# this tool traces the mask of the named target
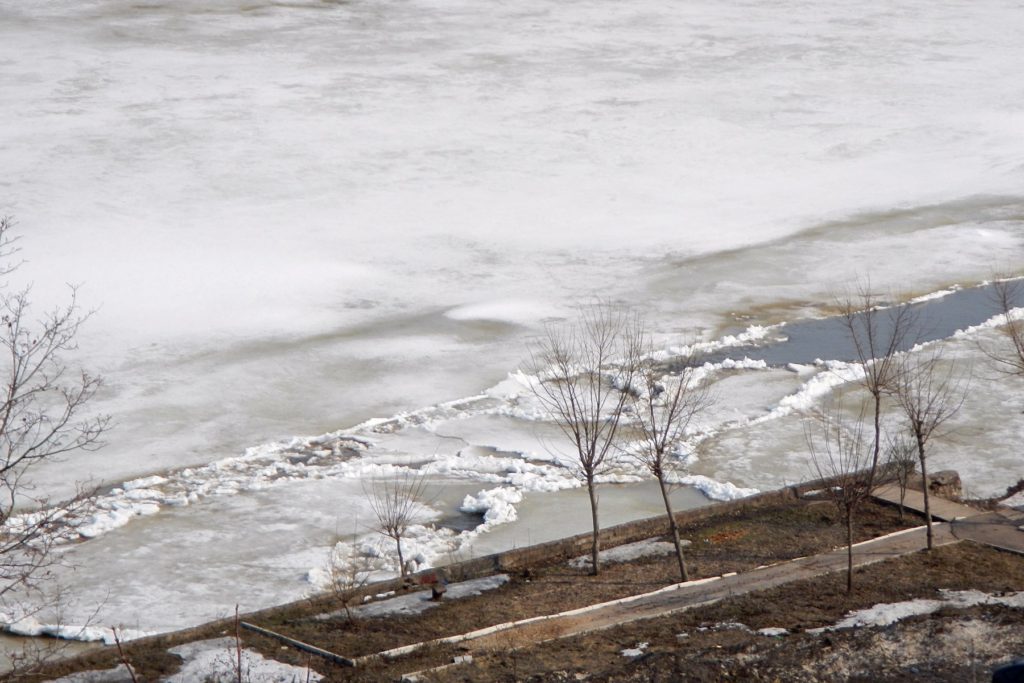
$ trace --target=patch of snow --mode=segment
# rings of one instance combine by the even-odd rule
[[[736,630],[744,632],[752,632],[750,627],[740,622],[722,622],[715,624],[711,629],[717,631],[730,630]]]
[[[756,633],[767,637],[776,637],[788,635],[790,633],[787,629],[779,627],[767,627],[756,630]]]
[[[102,670],[73,673],[51,681],[51,683],[131,683],[132,679],[131,674],[123,663],[114,668]]]
[[[8,615],[0,613],[0,630],[13,635],[33,637],[42,636],[57,638],[63,640],[86,642],[102,642],[107,645],[115,644],[114,634],[111,628],[105,627],[42,623],[34,617],[30,616],[14,620]],[[154,634],[145,631],[118,628],[117,633],[122,642],[136,639]]]
[[[720,482],[703,475],[685,475],[677,479],[676,483],[692,486],[700,490],[709,498],[713,500],[724,501],[736,500],[754,495],[760,492],[758,489],[738,487],[730,482]]]
[[[618,563],[627,562],[645,557],[668,555],[675,552],[673,543],[661,541],[652,539],[647,539],[642,541],[625,544],[601,551],[601,562]],[[591,556],[583,555],[568,561],[569,565],[580,570],[591,566]],[[691,545],[689,540],[680,540],[683,546]]]
[[[1024,509],[1024,490],[1002,501],[1002,504],[1017,509]]]
[[[827,631],[850,628],[887,626],[910,617],[931,614],[945,607],[964,608],[980,605],[1000,605],[1024,610],[1024,591],[999,595],[990,594],[975,590],[957,591],[940,590],[940,599],[917,599],[893,603],[880,603],[866,609],[851,612],[843,619],[832,626],[808,630],[808,633],[821,633]]]
[[[628,648],[621,650],[622,656],[629,658],[635,658],[643,655],[649,644],[648,642],[640,642],[633,648]]]
[[[431,592],[423,590],[361,605],[350,609],[354,618],[376,618],[397,615],[419,614],[442,603],[431,600]],[[486,591],[497,589],[509,582],[509,576],[505,574],[496,575],[448,585],[443,600],[445,601],[479,595]],[[343,610],[318,616],[319,619],[328,619],[344,616]]]
[[[163,679],[163,683],[191,683],[195,681],[205,681],[224,682],[236,680],[236,644],[233,638],[221,638],[189,643],[167,650],[185,660],[179,672]],[[247,649],[242,649],[242,679],[250,683],[294,683],[307,680],[320,681],[324,677],[314,671],[264,658],[263,654]]]

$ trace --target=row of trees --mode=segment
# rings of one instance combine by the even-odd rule
[[[548,328],[532,349],[532,371],[537,379],[533,386],[534,395],[542,403],[572,446],[571,462],[588,490],[593,530],[591,549],[592,573],[600,573],[600,552],[598,478],[612,457],[625,453],[637,461],[657,480],[667,514],[681,578],[688,581],[689,575],[670,496],[674,458],[694,417],[712,402],[708,387],[695,376],[698,361],[693,357],[681,359],[674,374],[668,374],[662,363],[656,362],[652,343],[640,317],[605,301],[583,309],[575,325]]]
[[[572,448],[571,461],[588,491],[593,529],[592,572],[601,572],[598,482],[610,460],[625,453],[648,470],[660,487],[682,580],[690,578],[670,497],[675,465],[692,420],[713,401],[707,384],[698,376],[699,358],[679,358],[670,368],[655,359],[653,343],[640,317],[608,302],[584,308],[575,324],[549,327],[532,348],[535,396],[548,411]],[[18,589],[33,588],[52,560],[51,545],[54,530],[71,519],[89,497],[84,493],[59,503],[33,494],[31,483],[33,469],[69,453],[98,447],[110,421],[105,415],[88,415],[88,405],[102,384],[99,378],[71,369],[64,356],[76,349],[76,336],[88,316],[79,309],[73,287],[67,303],[33,317],[29,288],[7,291],[0,282],[0,367],[3,374],[0,402],[0,604]],[[940,350],[904,354],[919,329],[912,306],[886,306],[865,286],[841,302],[842,315],[863,374],[860,383],[870,398],[853,419],[843,416],[840,401],[817,417],[818,428],[808,430],[808,446],[819,473],[842,482],[831,490],[845,520],[851,546],[857,508],[870,493],[885,452],[904,463],[912,452],[920,469],[928,528],[928,548],[933,544],[927,480],[929,445],[962,404],[968,386],[953,362],[942,357]],[[413,520],[423,481],[398,482],[371,497],[379,532],[395,541],[402,573],[406,571],[401,540]],[[1021,294],[1015,281],[1003,280],[994,285],[1009,345],[983,349],[1003,371],[1024,376],[1024,324],[1010,315]],[[0,217],[0,279],[18,267],[11,220]],[[17,508],[34,509],[36,514],[12,517]],[[900,415],[894,428],[890,413]]]
[[[904,354],[916,341],[920,328],[915,309],[909,306],[883,306],[868,287],[864,286],[841,302],[842,318],[855,351],[855,362],[861,371],[860,385],[870,399],[860,405],[855,418],[845,417],[842,394],[816,416],[817,428],[807,424],[805,434],[813,465],[821,479],[832,479],[833,485],[826,488],[845,523],[847,546],[847,591],[853,590],[852,550],[857,510],[871,495],[881,463],[883,444],[887,444],[887,459],[894,469],[900,484],[901,500],[915,459],[920,471],[929,551],[934,546],[927,462],[929,446],[940,430],[960,409],[969,385],[970,373],[963,374],[953,361],[943,358],[941,347]],[[888,435],[884,423],[887,409],[895,408],[895,420],[890,420]],[[866,412],[871,414],[871,435],[865,434]]]
[[[853,528],[858,507],[870,496],[885,441],[890,467],[900,486],[900,512],[907,483],[916,465],[919,470],[926,522],[928,550],[934,545],[928,467],[929,446],[964,403],[971,380],[971,369],[958,368],[954,360],[943,358],[941,346],[911,354],[900,353],[914,343],[920,328],[914,309],[908,306],[884,307],[866,286],[842,302],[843,318],[857,354],[857,363],[863,370],[861,385],[870,396],[874,430],[869,441],[864,435],[864,407],[854,420],[843,420],[841,395],[831,409],[818,414],[819,429],[806,432],[813,463],[821,477],[831,477],[838,485],[828,489],[846,524],[848,553],[847,590],[853,590],[852,554]],[[992,283],[993,299],[1003,319],[1001,327],[1007,342],[997,346],[982,344],[980,349],[993,361],[997,371],[1024,377],[1024,322],[1013,314],[1022,294],[1020,281],[1003,278]],[[887,435],[882,431],[883,400],[890,402],[897,422]],[[1007,488],[1004,498],[1024,490],[1024,478]]]
[[[700,360],[692,356],[679,360],[671,370],[655,360],[651,341],[639,317],[604,301],[583,309],[573,325],[548,327],[532,349],[533,392],[572,446],[571,461],[588,492],[592,521],[592,572],[600,573],[600,547],[597,482],[612,457],[624,453],[640,463],[658,480],[683,581],[689,576],[669,493],[679,451],[693,418],[713,401],[707,385],[694,376]],[[928,481],[928,459],[931,444],[964,403],[972,374],[944,356],[939,345],[909,353],[922,331],[915,307],[885,304],[866,284],[838,302],[861,376],[858,383],[868,396],[852,414],[844,413],[842,394],[807,426],[806,436],[813,466],[821,477],[837,483],[828,489],[846,525],[848,550],[848,589],[852,589],[852,549],[857,508],[871,495],[881,466],[888,461],[904,492],[910,472],[919,469],[927,529],[927,545],[930,550],[934,542]],[[983,350],[1005,371],[1024,376],[1024,324],[1011,315],[1020,293],[1016,281],[1000,280],[994,284],[995,299],[1002,313],[1009,346]]]

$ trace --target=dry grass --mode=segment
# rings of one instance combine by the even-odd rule
[[[1024,590],[1024,557],[965,542],[863,568],[857,572],[858,591],[849,597],[841,574],[795,583],[686,612],[534,647],[517,654],[517,676],[512,677],[504,659],[489,656],[433,681],[575,680],[578,673],[593,681],[786,681],[833,680],[888,681],[988,681],[992,667],[1024,653],[1024,620],[1019,611],[1000,607],[977,607],[966,610],[944,609],[932,616],[913,618],[886,628],[837,631],[815,636],[802,631],[833,624],[848,611],[917,597],[934,598],[939,588],[959,590],[973,588],[992,593]],[[737,628],[715,628],[726,623],[741,623],[753,629],[782,626],[793,635],[771,638]],[[649,643],[644,655],[636,660],[625,659],[620,652],[641,642]]]
[[[311,618],[337,607],[324,601],[288,607],[261,619],[259,625],[347,657],[355,657],[512,620],[553,613],[652,590],[678,581],[674,557],[664,556],[609,566],[596,578],[563,563],[534,569],[512,578],[509,584],[479,596],[442,602],[440,606],[418,615],[358,620],[351,624],[343,617],[324,621]],[[844,531],[831,504],[801,501],[778,506],[729,512],[681,528],[681,536],[693,541],[687,552],[693,578],[738,571],[827,550],[844,544]],[[390,680],[405,672],[443,664],[459,653],[451,647],[428,651],[390,665],[382,663],[352,670],[314,659],[314,667],[331,680]],[[154,680],[176,669],[176,657],[166,654],[167,643],[126,644],[126,651],[145,680]],[[870,503],[861,516],[865,521],[858,529],[858,541],[918,523],[912,516],[902,525],[894,508]],[[245,644],[279,660],[305,666],[307,655],[283,648],[279,642],[245,632]],[[49,675],[115,666],[114,653],[100,651],[49,670]],[[518,674],[530,669],[518,645],[511,644],[495,656]],[[568,656],[570,639],[546,645]],[[226,635],[213,628],[203,638]],[[833,590],[828,580],[821,584],[828,593]],[[531,676],[548,669],[541,663]]]

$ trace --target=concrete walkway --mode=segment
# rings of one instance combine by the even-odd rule
[[[996,511],[956,520],[951,525],[953,534],[956,538],[969,540],[998,548],[1005,551],[1024,554],[1024,512],[1009,508],[1004,508]]]
[[[987,512],[953,501],[933,496],[929,500],[933,518],[950,522],[952,534],[958,539],[969,540],[1012,552],[1024,554],[1024,512],[1009,508],[1000,508],[995,511]],[[876,488],[873,494],[876,498],[894,504],[899,504],[899,490],[896,485],[888,484]],[[906,508],[923,513],[924,507],[922,492],[914,490],[907,490],[904,502]]]
[[[958,518],[964,518],[984,514],[981,510],[953,501],[932,495],[929,499],[932,517],[941,521],[951,521]],[[900,503],[900,491],[898,486],[894,484],[886,484],[875,487],[872,496],[878,499],[896,505]],[[921,491],[909,489],[905,492],[904,507],[924,514],[924,497]]]

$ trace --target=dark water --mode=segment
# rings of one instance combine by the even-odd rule
[[[813,363],[816,359],[850,361],[858,359],[845,319],[837,317],[797,321],[781,327],[780,333],[788,338],[784,341],[725,349],[705,356],[701,362],[720,362],[728,358],[762,360],[772,367],[784,366],[790,363],[806,364]],[[944,297],[915,304],[905,304],[901,308],[912,314],[913,324],[897,350],[904,351],[918,343],[947,338],[959,330],[986,321],[1001,310],[992,284],[958,290]],[[887,341],[892,331],[893,313],[900,308],[876,312],[879,340]],[[1014,306],[1024,306],[1024,283],[1012,288]],[[862,314],[853,324],[863,325]]]

